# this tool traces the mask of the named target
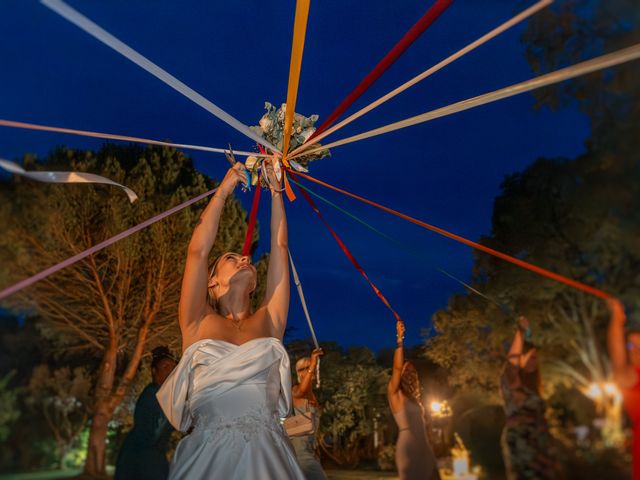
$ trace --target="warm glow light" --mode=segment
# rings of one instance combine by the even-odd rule
[[[436,401],[432,401],[430,407],[431,407],[431,411],[436,414],[440,414],[442,412],[443,406],[441,402]]]
[[[621,394],[618,388],[614,383],[609,382],[604,384],[604,390],[607,395],[612,397],[616,397]]]
[[[591,383],[585,393],[585,395],[589,398],[594,400],[597,399],[601,398],[603,396],[603,392],[599,384],[595,383]]]

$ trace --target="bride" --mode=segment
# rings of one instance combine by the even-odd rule
[[[237,163],[227,173],[207,207],[194,231],[189,245],[182,286],[179,309],[179,321],[183,342],[183,353],[179,364],[157,394],[159,402],[172,425],[178,430],[190,433],[178,444],[170,469],[169,479],[304,479],[279,419],[288,415],[291,405],[291,384],[289,359],[281,341],[285,330],[289,303],[289,275],[287,259],[287,227],[281,191],[272,188],[271,245],[265,299],[255,312],[251,312],[250,297],[256,287],[257,273],[249,258],[232,252],[221,255],[208,271],[207,260],[215,241],[225,201],[239,182],[245,181],[242,163]],[[272,166],[268,164],[266,168],[271,185],[277,185]]]

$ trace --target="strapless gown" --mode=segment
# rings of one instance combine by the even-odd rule
[[[286,417],[291,407],[291,385],[289,357],[281,341],[271,337],[254,339],[239,346],[222,340],[206,339],[194,343],[185,350],[179,363],[157,394],[160,405],[172,425],[178,430],[190,433],[179,442],[171,463],[169,479],[204,479],[244,480],[253,479],[305,479],[280,420]]]

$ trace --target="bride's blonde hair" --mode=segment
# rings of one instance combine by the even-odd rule
[[[213,287],[207,286],[207,299],[209,305],[213,308],[216,313],[219,313],[218,307],[218,303]],[[209,273],[207,279],[207,285],[211,279],[214,275],[218,264],[224,255],[230,252],[225,252],[214,259],[209,268]],[[252,297],[257,287],[257,277],[256,279],[256,284],[254,288],[251,292],[250,297]]]
[[[207,300],[209,304],[214,310],[214,311],[218,312],[217,303],[217,299],[213,287],[209,287],[208,284],[212,277],[214,276],[215,270],[224,253],[214,259],[209,269],[209,273],[207,279]]]

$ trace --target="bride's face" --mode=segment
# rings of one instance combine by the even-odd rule
[[[244,289],[248,287],[250,292],[256,288],[257,274],[256,268],[251,263],[250,257],[231,252],[227,252],[221,256],[219,260],[215,263],[213,274],[210,281],[210,286],[220,286],[224,288],[239,287]]]

